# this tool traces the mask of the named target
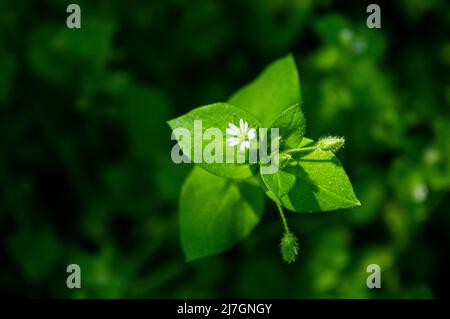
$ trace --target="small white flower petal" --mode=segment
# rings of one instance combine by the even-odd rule
[[[244,151],[245,149],[245,145],[246,147],[245,143],[247,142],[243,141],[240,145],[240,151]]]
[[[246,134],[245,133],[247,132],[248,128],[248,122],[246,121],[244,121],[244,129],[242,133]]]
[[[240,122],[240,131],[243,133],[245,133],[244,128],[244,121],[241,117],[239,124]]]
[[[230,146],[234,146],[238,144],[239,143],[239,139],[235,137],[231,137],[233,138],[228,138],[227,141]]]
[[[247,135],[249,140],[251,140],[255,138],[256,136],[255,129],[251,128],[248,132]]]
[[[227,128],[226,131],[227,134],[230,135],[235,136],[239,135],[239,129],[237,128]]]
[[[250,148],[250,142],[249,141],[245,141],[244,144],[245,144],[245,148]]]
[[[239,128],[237,126],[230,122],[228,125],[229,125],[229,129],[230,127],[231,129],[237,131],[235,132],[239,132]]]

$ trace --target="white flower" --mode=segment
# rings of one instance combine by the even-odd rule
[[[240,126],[239,128],[235,125],[233,123],[229,123],[229,127],[226,130],[227,136],[231,136],[227,138],[228,144],[232,147],[239,144],[239,149],[242,151],[250,147],[250,141],[256,137],[256,133],[254,128],[248,128],[248,123],[241,118],[239,122]]]

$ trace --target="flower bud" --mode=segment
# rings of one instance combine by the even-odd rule
[[[297,239],[294,234],[290,232],[285,232],[281,241],[280,248],[283,260],[287,263],[289,264],[293,262],[297,259],[298,252],[298,248]]]
[[[298,162],[292,159],[293,160],[290,160],[287,164],[287,166],[292,167],[294,167],[298,165]]]
[[[324,151],[330,151],[335,152],[339,150],[345,143],[345,139],[342,137],[338,137],[330,136],[328,137],[320,138],[317,144],[317,148]]]
[[[290,154],[283,153],[281,154],[280,155],[279,160],[280,166],[282,169],[286,167],[292,167],[297,165],[298,163],[294,160]]]

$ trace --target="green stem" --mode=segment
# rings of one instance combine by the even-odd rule
[[[285,152],[288,153],[292,153],[308,151],[316,150],[317,148],[317,146],[310,146],[312,147],[297,148],[291,149]]]
[[[276,200],[276,204],[282,221],[283,225],[284,228],[286,233],[290,233],[286,218],[283,211],[281,204],[277,201]]]

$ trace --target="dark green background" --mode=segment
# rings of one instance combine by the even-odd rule
[[[450,13],[448,1],[409,0],[381,2],[382,29],[366,28],[366,2],[321,0],[183,1],[77,1],[82,10],[82,28],[70,30],[65,27],[66,1],[1,0],[0,5],[0,180],[1,292],[11,296],[44,297],[290,297],[440,297],[449,295],[450,237],[449,195],[450,183],[450,47],[449,36]],[[291,51],[296,58],[301,78],[308,137],[315,139],[331,133],[347,137],[346,147],[338,154],[352,181],[363,207],[339,212],[310,214],[287,214],[292,229],[299,237],[300,255],[296,264],[284,265],[277,249],[282,230],[274,205],[267,201],[265,218],[249,237],[227,253],[186,264],[179,244],[177,204],[181,184],[191,167],[172,164],[170,131],[165,121],[200,105],[226,100],[231,93],[257,75],[267,64]],[[382,289],[370,290],[365,286],[367,264],[378,263],[382,269]],[[66,289],[66,266],[72,262],[81,265],[82,289]]]

